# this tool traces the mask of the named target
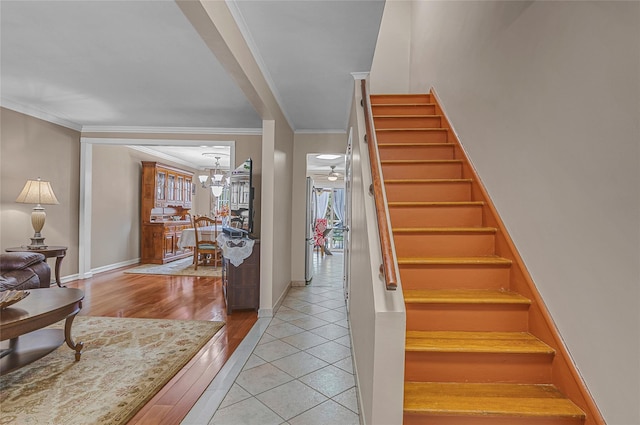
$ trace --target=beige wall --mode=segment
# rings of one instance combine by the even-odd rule
[[[275,141],[273,161],[274,173],[274,187],[273,238],[273,261],[272,300],[274,308],[282,300],[291,283],[291,239],[292,229],[291,225],[292,217],[292,178],[294,134],[286,123],[281,120],[275,122]]]
[[[433,85],[535,281],[581,373],[608,423],[619,425],[640,423],[638,404],[640,397],[640,274],[639,269],[640,189],[639,156],[640,124],[640,2],[462,2],[413,2],[411,52],[411,92],[425,92]]]
[[[139,258],[140,228],[140,178],[141,172],[140,159],[136,158],[138,152],[122,146],[94,145],[93,150],[92,206],[91,235],[92,239],[91,250],[92,257],[91,265],[92,269],[119,263]]]
[[[296,133],[294,137],[293,160],[293,176],[292,211],[291,224],[292,230],[291,247],[292,251],[291,278],[293,282],[305,282],[305,228],[306,194],[306,167],[307,153],[330,153],[345,154],[348,136],[344,133],[318,134]]]
[[[28,179],[41,178],[50,182],[60,205],[45,205],[47,217],[42,233],[46,244],[68,246],[67,257],[62,261],[61,272],[62,277],[76,274],[78,269],[78,247],[79,171],[80,133],[76,131],[34,118],[2,107],[0,113],[1,124],[0,143],[0,247],[3,251],[8,247],[28,245],[34,233],[30,219],[33,205],[15,203],[15,200]]]
[[[370,85],[372,93],[409,93],[411,28],[410,21],[412,2],[404,0],[386,0],[370,74]]]

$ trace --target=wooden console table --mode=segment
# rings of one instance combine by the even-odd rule
[[[61,284],[60,275],[60,269],[62,261],[66,254],[68,248],[65,246],[47,246],[46,248],[38,249],[30,249],[26,247],[13,247],[5,249],[6,252],[35,252],[43,254],[47,258],[56,258],[55,267],[55,278],[56,282],[59,287],[66,287]]]
[[[248,309],[259,310],[260,288],[260,241],[256,240],[253,246],[252,253],[237,266],[233,265],[228,257],[223,257],[223,264],[222,279],[223,291],[227,307],[227,314],[231,314],[235,309]]]

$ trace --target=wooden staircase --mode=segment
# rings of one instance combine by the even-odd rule
[[[604,424],[576,371],[542,302],[502,224],[441,109],[434,93],[417,95],[371,95],[371,104],[390,217],[407,312],[404,424],[511,424]]]

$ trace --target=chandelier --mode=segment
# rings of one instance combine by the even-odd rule
[[[215,156],[215,153],[204,153],[201,155],[208,157],[215,157],[216,161],[215,163],[215,167],[211,176],[211,181],[209,185],[214,196],[217,197],[221,196],[225,185],[224,180],[224,172],[220,168],[219,160],[221,156]],[[206,183],[209,179],[209,176],[205,174],[201,174],[198,178],[201,183],[203,188],[207,187]]]

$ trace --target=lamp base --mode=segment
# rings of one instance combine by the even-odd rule
[[[33,237],[30,238],[32,243],[26,247],[31,250],[45,249],[48,247],[44,243],[45,238],[41,235],[41,231],[45,223],[46,215],[44,208],[39,204],[33,208],[31,216],[32,225],[35,232]]]
[[[44,237],[37,237],[33,236],[35,237],[30,238],[32,243],[26,247],[30,250],[48,249],[48,245],[44,244]]]

